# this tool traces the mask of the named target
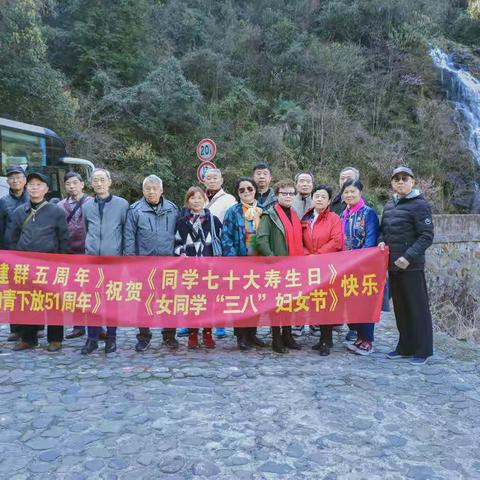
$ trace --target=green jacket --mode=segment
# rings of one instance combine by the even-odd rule
[[[285,231],[282,223],[274,207],[270,207],[262,214],[256,237],[256,248],[260,255],[265,256],[289,256]]]

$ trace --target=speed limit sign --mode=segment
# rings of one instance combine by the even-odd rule
[[[196,150],[198,159],[202,162],[206,162],[210,161],[215,157],[216,153],[216,145],[214,141],[208,138],[207,138],[200,141],[197,146]]]
[[[204,183],[205,176],[208,170],[217,168],[215,164],[211,162],[202,162],[199,166],[197,170],[197,177],[200,183]]]

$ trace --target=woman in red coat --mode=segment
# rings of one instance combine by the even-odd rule
[[[312,192],[312,207],[303,215],[302,222],[304,253],[306,255],[313,255],[341,251],[343,242],[341,222],[338,215],[330,211],[330,205],[332,193],[332,189],[325,185],[317,185]],[[320,325],[321,336],[318,343],[311,348],[319,351],[320,355],[325,356],[329,355],[332,344],[332,325]]]

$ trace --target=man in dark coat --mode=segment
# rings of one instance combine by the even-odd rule
[[[390,250],[389,265],[389,278],[397,326],[399,333],[399,340],[396,349],[387,355],[390,359],[413,357],[411,363],[415,365],[424,364],[433,353],[432,321],[424,272],[425,258],[425,251],[433,243],[434,231],[430,206],[421,193],[413,188],[415,184],[414,175],[410,168],[402,166],[392,171],[392,179],[393,197],[385,206],[381,222],[380,247],[388,246]]]
[[[45,198],[49,188],[48,183],[48,177],[40,173],[30,173],[27,178],[27,188],[30,198],[27,204],[19,206],[13,213],[12,220],[11,242],[10,246],[12,250],[51,253],[69,253],[69,242],[67,224],[62,210],[55,205],[47,202]],[[14,350],[22,350],[34,348],[38,344],[37,332],[41,325],[21,325],[20,336],[21,340],[15,345]],[[47,333],[47,339],[49,343],[47,350],[51,352],[60,350],[63,337],[63,326],[48,326]]]
[[[94,199],[90,196],[84,194],[84,181],[80,174],[76,172],[70,171],[65,174],[64,178],[64,182],[67,198],[59,202],[58,205],[64,212],[67,223],[69,235],[71,253],[76,254],[85,254],[85,241],[86,235],[84,215],[84,206]],[[66,335],[67,340],[85,335],[86,330],[84,326],[74,326],[72,331]]]
[[[258,189],[257,205],[265,210],[276,203],[277,199],[273,190],[270,186],[272,179],[272,173],[271,168],[268,164],[260,163],[255,165],[253,172],[253,178],[257,185]]]
[[[346,205],[342,198],[342,188],[345,182],[349,180],[353,180],[355,181],[360,179],[360,174],[359,170],[353,167],[349,166],[342,169],[339,176],[339,184],[340,190],[333,198],[331,202],[330,210],[340,216],[345,209]]]
[[[14,210],[21,205],[26,204],[29,200],[29,196],[26,190],[26,174],[21,166],[12,165],[7,168],[6,172],[9,189],[9,193],[0,199],[0,249],[8,249],[10,244],[10,240],[12,217]],[[19,340],[19,335],[20,325],[10,324],[10,334],[7,340],[11,342]]]

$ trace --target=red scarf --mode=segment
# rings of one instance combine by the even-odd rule
[[[295,212],[291,209],[291,222],[290,220],[280,205],[277,203],[274,208],[282,223],[285,231],[286,239],[289,256],[303,256],[302,226]]]

